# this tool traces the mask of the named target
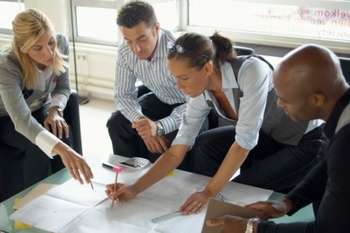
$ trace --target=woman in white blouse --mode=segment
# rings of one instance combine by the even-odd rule
[[[70,129],[62,114],[70,94],[68,64],[68,57],[69,45],[64,36],[56,34],[49,20],[41,11],[29,9],[18,14],[13,21],[13,34],[12,47],[0,53],[0,143],[20,152],[27,153],[23,164],[18,164],[18,170],[12,172],[11,176],[17,176],[17,180],[11,177],[11,182],[17,182],[26,186],[24,174],[20,174],[22,169],[26,169],[26,166],[32,167],[33,173],[40,169],[47,164],[42,158],[60,159],[68,169],[71,175],[82,183],[89,183],[92,176],[92,172],[82,156],[69,147],[63,140],[69,137]],[[7,154],[0,154],[3,164],[15,158],[6,158]],[[1,179],[8,179],[0,182],[5,184],[9,182],[10,177],[1,176]]]

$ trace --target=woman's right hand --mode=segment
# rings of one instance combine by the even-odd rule
[[[85,183],[90,183],[93,176],[92,172],[89,166],[86,162],[82,157],[81,155],[76,152],[71,148],[62,142],[60,142],[56,144],[57,145],[53,148],[53,152],[61,157],[63,163],[68,170],[72,177],[77,180],[82,184],[84,183],[82,177],[84,178]]]
[[[119,183],[117,184],[108,184],[106,187],[106,193],[109,199],[114,200],[123,201],[127,201],[132,199],[136,197],[137,194],[132,187],[124,184]]]

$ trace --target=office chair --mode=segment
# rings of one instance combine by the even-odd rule
[[[37,180],[33,180],[26,175],[28,171],[28,162],[28,156],[36,156],[32,154],[31,155],[31,151],[24,151],[17,148],[12,147],[0,141],[0,202],[23,190],[24,189],[37,182]],[[72,140],[72,148],[80,154],[82,154],[81,131],[80,125],[79,102],[79,97],[76,93],[72,93],[67,103],[67,105],[64,111],[64,117],[68,125],[70,125],[70,129]],[[26,182],[20,184],[11,180],[17,176],[23,177]],[[37,156],[35,162],[32,161],[32,163],[36,163],[42,161],[41,157]]]
[[[339,58],[343,74],[348,83],[350,84],[350,58],[342,57]]]

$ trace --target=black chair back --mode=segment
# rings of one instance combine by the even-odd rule
[[[350,58],[340,57],[340,62],[343,74],[348,83],[350,84]]]
[[[248,47],[238,46],[233,46],[233,47],[235,50],[238,56],[245,55],[250,55],[254,53],[256,51],[253,49]]]

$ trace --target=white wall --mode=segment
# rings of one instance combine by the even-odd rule
[[[113,90],[115,73],[116,67],[117,51],[117,47],[99,46],[95,45],[81,44],[79,43],[76,45],[77,49],[76,53],[77,63],[77,69],[79,84],[79,90],[82,94],[99,98],[106,99],[113,99]],[[71,71],[71,76],[73,79],[73,72],[74,70],[73,65],[72,48],[71,50],[71,58],[70,63]]]

